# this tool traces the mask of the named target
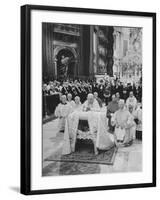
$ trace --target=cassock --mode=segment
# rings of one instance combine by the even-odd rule
[[[139,86],[138,89],[138,99],[140,103],[142,100],[142,86]]]
[[[135,112],[135,118],[137,123],[136,128],[136,138],[142,140],[142,109],[141,108],[137,108],[137,110]]]
[[[128,97],[127,90],[123,90],[122,97],[122,99],[124,99],[125,103]]]
[[[87,90],[86,92],[85,88],[82,87],[81,92],[80,98],[82,103],[84,103],[87,97]]]
[[[116,101],[112,101],[108,104],[107,109],[107,113],[108,123],[109,129],[112,133],[114,130],[114,126],[112,126],[111,122],[111,118],[114,113],[119,109],[118,102]]]
[[[101,100],[105,99],[104,98],[104,85],[100,84],[98,90],[98,95]]]
[[[92,86],[92,93],[97,92],[98,92],[98,88],[96,83],[93,83]]]
[[[61,91],[63,95],[67,95],[68,93],[68,88],[65,86],[63,86],[62,89],[62,91]]]
[[[110,99],[110,89],[106,87],[104,91],[105,102],[106,106],[107,106]]]

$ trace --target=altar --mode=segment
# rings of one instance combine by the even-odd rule
[[[69,115],[66,119],[64,135],[64,141],[62,154],[69,154],[75,151],[75,147],[77,139],[82,139],[86,140],[87,139],[91,139],[94,145],[94,153],[96,154],[98,153],[98,149],[105,150],[106,150],[114,146],[114,136],[107,131],[108,129],[108,120],[106,117],[106,112],[86,111],[88,112],[80,111],[76,111],[69,114]],[[88,125],[88,129],[82,128],[80,128],[80,122],[83,128],[84,123]]]

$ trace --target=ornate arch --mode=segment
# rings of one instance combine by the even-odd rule
[[[76,60],[78,59],[78,57],[77,53],[74,48],[65,46],[66,47],[62,46],[57,46],[54,50],[53,56],[54,54],[54,59],[56,59],[56,57],[61,50],[66,50],[64,49],[71,51],[73,54]]]

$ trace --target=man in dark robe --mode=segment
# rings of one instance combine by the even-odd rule
[[[138,87],[138,96],[137,94],[138,98],[138,101],[141,102],[142,102],[142,85],[141,83]]]
[[[101,82],[98,88],[98,95],[99,97],[103,102],[104,98],[104,86]]]
[[[84,103],[85,99],[86,101],[87,95],[87,90],[86,92],[85,87],[82,86],[81,89],[81,93],[80,98],[82,103]]]
[[[127,89],[125,88],[123,88],[122,98],[126,103],[127,97],[128,99]]]
[[[129,97],[129,94],[132,90],[133,92],[133,88],[130,82],[129,84],[128,82],[127,87],[127,94]]]
[[[110,101],[110,94],[111,96],[110,92],[110,88],[108,87],[106,87],[104,91],[104,95],[105,101],[106,106],[107,106],[109,101]]]
[[[120,82],[119,90],[120,96],[121,99],[123,95],[123,84],[124,83]]]
[[[98,93],[96,92],[94,92],[94,98],[97,100],[100,107],[101,109],[102,107],[102,100],[98,97]]]
[[[63,85],[62,90],[63,91],[61,91],[63,95],[67,95],[68,93],[68,87],[65,85]]]
[[[99,91],[98,90],[97,83],[95,82],[93,82],[92,87],[92,93]]]
[[[114,126],[111,125],[111,120],[112,116],[119,108],[116,96],[113,94],[112,97],[112,101],[110,102],[109,103],[107,107],[107,114],[108,122],[109,130],[112,134],[114,131]]]

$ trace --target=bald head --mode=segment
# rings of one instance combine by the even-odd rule
[[[118,105],[119,105],[119,109],[123,109],[125,104],[124,100],[120,99]]]
[[[132,97],[134,96],[133,91],[130,91],[129,96]]]
[[[72,94],[70,93],[68,93],[67,97],[68,101],[71,101],[72,99]]]
[[[87,99],[94,98],[93,94],[91,93],[90,92],[87,96]]]
[[[113,102],[117,101],[116,96],[114,93],[112,96],[112,100]]]
[[[80,103],[80,98],[81,97],[77,96],[75,98],[75,103],[78,104]]]
[[[98,93],[96,92],[94,92],[94,97],[95,99],[98,98]]]
[[[66,99],[66,95],[62,95],[61,98],[62,103],[66,103],[67,97]]]
[[[118,91],[116,94],[116,98],[119,99],[120,97],[120,95]]]
[[[93,104],[94,100],[94,98],[93,94],[89,93],[87,97],[88,102],[89,104]]]
[[[131,114],[133,110],[133,106],[130,104],[129,103],[128,109]]]

